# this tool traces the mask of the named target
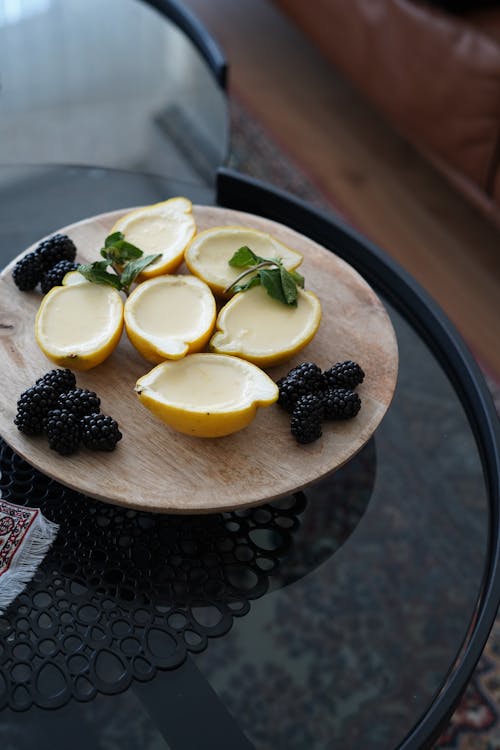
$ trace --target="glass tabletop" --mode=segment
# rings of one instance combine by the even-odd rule
[[[489,552],[490,508],[481,457],[461,401],[434,354],[409,321],[382,296],[396,331],[400,355],[400,373],[393,403],[373,439],[343,469],[300,494],[255,510],[179,520],[124,511],[74,495],[33,473],[4,446],[0,459],[3,495],[38,504],[61,525],[60,542],[47,556],[36,578],[0,619],[0,705],[3,709],[0,734],[6,746],[50,748],[80,747],[158,750],[203,747],[310,750],[335,747],[380,750],[398,747],[444,687],[473,626]],[[199,203],[214,203],[214,194],[202,186],[107,169],[41,167],[0,168],[0,261],[2,266],[36,239],[78,219],[115,208],[156,201],[181,193]],[[94,692],[77,692],[81,675],[94,684]],[[80,507],[86,515],[81,527],[69,519]],[[95,619],[86,621],[81,608],[92,604]],[[59,677],[43,672],[47,663],[57,666]],[[95,624],[104,635],[100,646],[91,631]],[[151,552],[145,553],[145,533]]]
[[[182,6],[170,0],[153,3],[130,0],[26,0],[19,2],[0,0],[0,163],[56,163],[91,164],[163,174],[175,174],[180,178],[210,182],[217,167],[225,160],[228,135],[227,106],[222,82],[187,35],[168,17],[166,11],[172,8],[182,17]]]

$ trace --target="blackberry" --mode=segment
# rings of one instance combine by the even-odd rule
[[[26,434],[31,435],[39,434],[43,432],[46,426],[47,416],[49,412],[54,406],[57,400],[57,393],[50,385],[44,384],[36,384],[22,393],[17,403],[17,412],[14,422],[20,431]]]
[[[100,400],[96,393],[86,389],[74,388],[74,389],[61,393],[58,398],[57,407],[60,409],[69,411],[79,419],[86,415],[98,413],[100,406]]]
[[[340,420],[353,418],[359,411],[361,407],[361,401],[358,395],[354,391],[344,388],[326,389],[323,395],[324,417],[330,420]]]
[[[22,291],[33,290],[41,280],[42,269],[39,257],[34,251],[27,254],[16,263],[12,272],[13,279],[17,287]]]
[[[79,265],[69,260],[60,260],[51,268],[42,275],[41,282],[41,289],[43,294],[45,294],[55,286],[59,286],[62,285],[63,278],[68,272],[77,270],[78,266]]]
[[[278,402],[287,412],[292,412],[299,398],[313,392],[319,392],[323,390],[324,386],[324,379],[320,368],[314,363],[308,362],[304,362],[294,368],[283,378],[278,381],[279,395]]]
[[[70,238],[66,235],[58,233],[41,242],[37,247],[35,252],[40,261],[42,272],[49,270],[57,263],[62,260],[74,261],[76,256],[76,247]]]
[[[112,417],[101,414],[92,414],[84,416],[81,420],[82,436],[82,441],[85,446],[91,450],[110,451],[114,450],[118,441],[121,440],[122,436],[117,423]]]
[[[347,361],[336,364],[324,372],[324,377],[329,388],[347,388],[352,389],[363,382],[365,374],[359,365],[352,361]]]
[[[68,410],[56,408],[50,411],[47,418],[47,424],[46,428],[48,440],[50,448],[62,455],[69,455],[77,451],[79,447],[81,439],[81,430],[78,418]]]
[[[76,378],[72,371],[68,369],[52,369],[36,381],[36,384],[45,384],[53,387],[58,395],[64,392],[74,389],[76,386]]]
[[[317,440],[322,434],[323,404],[321,396],[310,393],[299,398],[292,413],[291,422],[291,433],[299,443],[306,444]]]

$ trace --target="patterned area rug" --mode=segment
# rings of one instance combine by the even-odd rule
[[[435,746],[435,750],[500,750],[500,616],[498,616],[483,654],[460,704],[453,716],[448,727]],[[306,175],[299,167],[283,150],[276,141],[236,99],[231,102],[232,136],[230,166],[242,172],[263,180],[292,193],[318,207],[329,210],[341,215],[341,210],[323,195],[310,176]],[[500,383],[485,372],[485,376],[500,414]]]

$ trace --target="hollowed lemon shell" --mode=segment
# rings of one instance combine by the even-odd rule
[[[318,330],[321,320],[321,305],[316,295],[312,292],[299,289],[297,306],[289,306],[270,297],[261,285],[237,294],[221,309],[216,321],[216,332],[210,340],[210,350],[220,354],[229,354],[243,358],[261,367],[273,366],[286,361],[295,355],[310,342]]]
[[[207,343],[213,331],[216,317],[216,307],[214,298],[208,286],[196,277],[185,275],[164,275],[146,281],[136,287],[125,303],[124,318],[128,337],[136,349],[150,362],[159,363],[167,359],[180,359],[187,354],[201,351]]]
[[[283,244],[267,233],[243,226],[232,225],[216,227],[199,232],[189,244],[185,253],[185,262],[191,273],[205,281],[216,295],[226,297],[232,296],[232,292],[226,292],[227,288],[244,269],[230,266],[229,261],[236,251],[243,246],[248,246],[257,256],[268,259],[280,258],[287,269],[291,270],[298,267],[304,258],[301,254]]]
[[[165,423],[177,431],[193,436],[207,438],[223,437],[243,429],[251,423],[259,407],[265,407],[275,402],[279,395],[277,386],[267,374],[247,361],[224,355],[201,353],[188,356],[181,360],[165,362],[156,367],[137,381],[135,390],[142,404]]]
[[[35,323],[35,338],[40,348],[47,357],[58,366],[75,370],[87,370],[97,366],[109,357],[118,344],[122,333],[123,323],[123,303],[120,293],[112,287],[88,283],[79,283],[74,285],[53,287],[44,297],[37,312]],[[86,295],[88,299],[82,306],[82,295]],[[97,331],[93,337],[89,334],[93,331]]]
[[[121,231],[128,242],[137,246],[146,255],[161,254],[160,258],[146,267],[137,278],[139,282],[162,274],[173,273],[183,261],[185,248],[196,233],[196,225],[192,210],[192,202],[185,197],[175,197],[165,201],[135,209],[121,217],[113,226],[110,233]]]

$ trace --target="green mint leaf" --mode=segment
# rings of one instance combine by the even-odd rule
[[[288,305],[296,305],[298,295],[296,282],[290,273],[280,264],[279,270],[282,289],[285,300]]]
[[[241,284],[237,284],[231,289],[236,293],[241,291],[245,291],[253,287],[261,284],[260,274],[257,274]]]
[[[257,264],[261,259],[253,253],[253,251],[247,246],[242,246],[237,250],[229,261],[229,265],[236,268],[241,268],[252,265]]]
[[[117,262],[122,263],[126,262],[130,260],[134,260],[143,256],[143,251],[137,247],[130,243],[125,240],[121,240],[114,244],[113,251],[114,253],[116,248],[116,258]]]
[[[114,246],[110,246],[107,248],[102,248],[100,254],[105,260],[107,265],[113,265],[117,263],[117,252]]]
[[[153,255],[143,256],[127,263],[121,275],[121,279],[122,287],[126,289],[130,286],[142,270],[151,263],[161,257],[161,253]]]
[[[113,245],[103,249],[101,253],[108,261],[109,263],[121,266],[125,265],[129,261],[142,257],[143,254],[141,250],[133,245],[123,240]]]
[[[123,240],[124,240],[124,236],[122,232],[119,231],[107,236],[105,240],[105,248],[111,247],[115,245],[118,241]]]
[[[108,265],[107,261],[101,261],[86,265],[80,264],[77,269],[88,281],[100,284],[109,285],[121,291],[122,286],[119,278],[116,274],[110,273],[106,270]]]
[[[82,274],[88,269],[99,272],[101,271],[105,271],[108,265],[107,261],[98,261],[87,265],[85,264],[80,264],[78,269]]]
[[[239,292],[244,291],[260,283],[264,286],[268,294],[273,298],[287,305],[296,305],[298,297],[298,286],[304,288],[304,278],[299,272],[286,270],[281,258],[264,259],[258,256],[247,246],[242,246],[237,250],[229,261],[230,266],[238,268],[249,268],[239,274],[233,283],[225,291]],[[250,276],[250,280],[242,280]]]
[[[285,304],[288,304],[283,289],[281,279],[281,274],[279,269],[261,269],[259,273],[262,285],[271,297]]]
[[[106,237],[104,246],[101,250],[101,256],[113,264],[119,265],[123,265],[130,260],[136,259],[142,256],[143,252],[139,248],[125,240],[125,238],[122,232],[116,232]]]
[[[302,288],[304,288],[304,284],[305,282],[304,278],[301,274],[296,271],[292,270],[293,271],[289,271],[289,273],[292,277],[297,285],[301,287]]]

